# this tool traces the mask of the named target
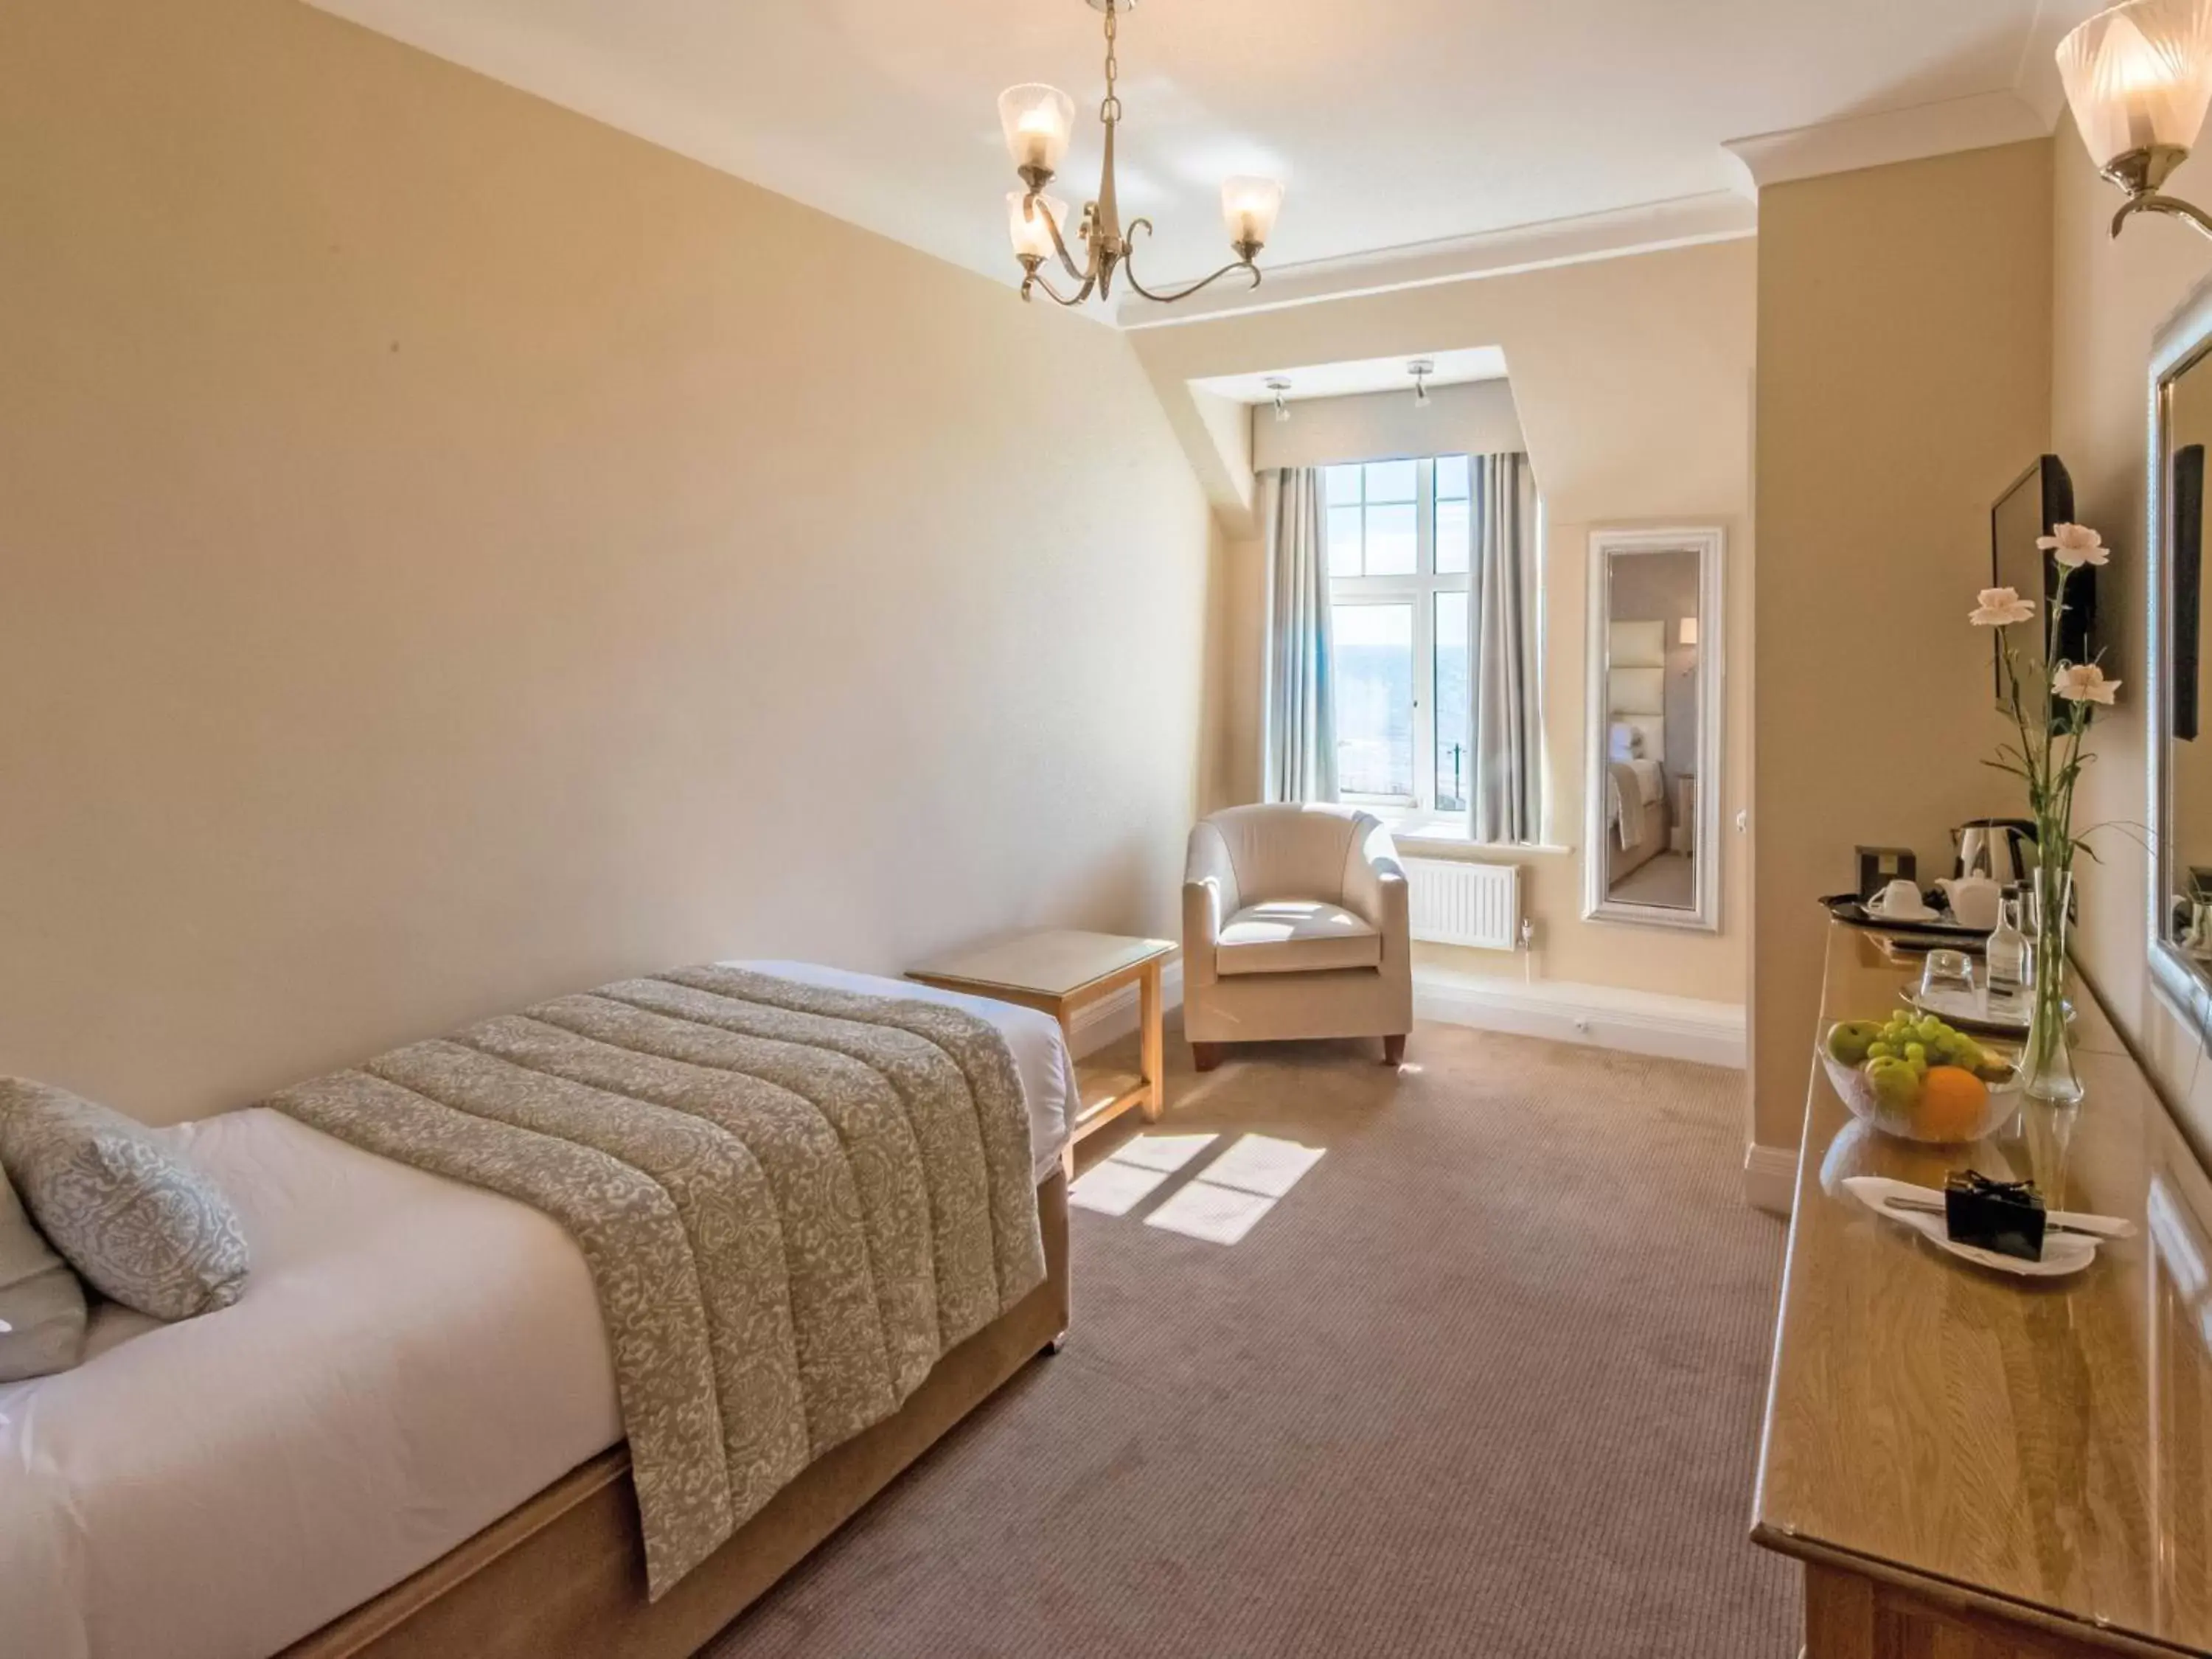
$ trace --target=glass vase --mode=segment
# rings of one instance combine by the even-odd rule
[[[2057,1106],[2079,1103],[2084,1091],[2073,1067],[2066,1008],[2067,946],[2073,891],[2072,870],[2038,866],[2031,877],[2030,896],[2032,908],[2030,1023],[2021,1060],[2024,1086],[2029,1097]]]

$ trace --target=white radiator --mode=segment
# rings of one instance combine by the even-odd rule
[[[1412,938],[1419,941],[1503,950],[1516,948],[1519,932],[1518,867],[1511,865],[1489,865],[1452,860],[1403,859],[1408,881]]]

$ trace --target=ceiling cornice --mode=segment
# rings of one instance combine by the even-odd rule
[[[1754,236],[1757,231],[1757,204],[1746,194],[1719,192],[1304,264],[1269,268],[1261,288],[1248,290],[1214,289],[1170,307],[1131,296],[1122,301],[1115,318],[1124,329],[1157,328],[1399,290],[1506,276],[1532,270]]]
[[[1729,140],[1724,146],[1744,169],[1751,191],[1806,178],[2047,137],[2064,112],[2065,100],[2054,58],[2058,43],[2069,30],[2099,9],[2106,0],[2040,0],[2023,41],[2012,88]]]
[[[2006,89],[1727,141],[1724,146],[1745,168],[1750,185],[1756,190],[1803,179],[2048,137],[2051,122],[2018,92]]]

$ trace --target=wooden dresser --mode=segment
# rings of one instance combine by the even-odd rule
[[[2088,1094],[2070,1113],[2030,1103],[2002,1134],[1969,1149],[1921,1148],[1877,1135],[1853,1119],[1814,1064],[1755,1498],[1754,1540],[1804,1563],[1807,1659],[2012,1659],[2012,1656],[2212,1653],[2212,1187],[2094,1000],[2077,987],[2077,1063]],[[2130,1217],[2141,1236],[2101,1247],[2098,1262],[2075,1278],[2039,1285],[1970,1267],[1863,1207],[1840,1188],[1842,1177],[1869,1172],[1939,1186],[1948,1170],[1971,1165],[1991,1174],[2033,1175],[2058,1206]],[[1908,975],[1885,961],[1865,933],[1831,926],[1821,1022],[1885,1014]]]

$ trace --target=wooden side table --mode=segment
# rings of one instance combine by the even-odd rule
[[[1136,1073],[1078,1064],[1079,1100],[1074,1105],[1065,1163],[1072,1168],[1074,1142],[1133,1108],[1141,1108],[1147,1121],[1158,1121],[1164,1107],[1162,969],[1176,946],[1170,941],[1055,929],[1031,933],[933,959],[908,970],[908,977],[929,985],[1033,1007],[1053,1015],[1072,1043],[1072,1024],[1079,1011],[1133,983],[1139,991],[1140,1064]]]

